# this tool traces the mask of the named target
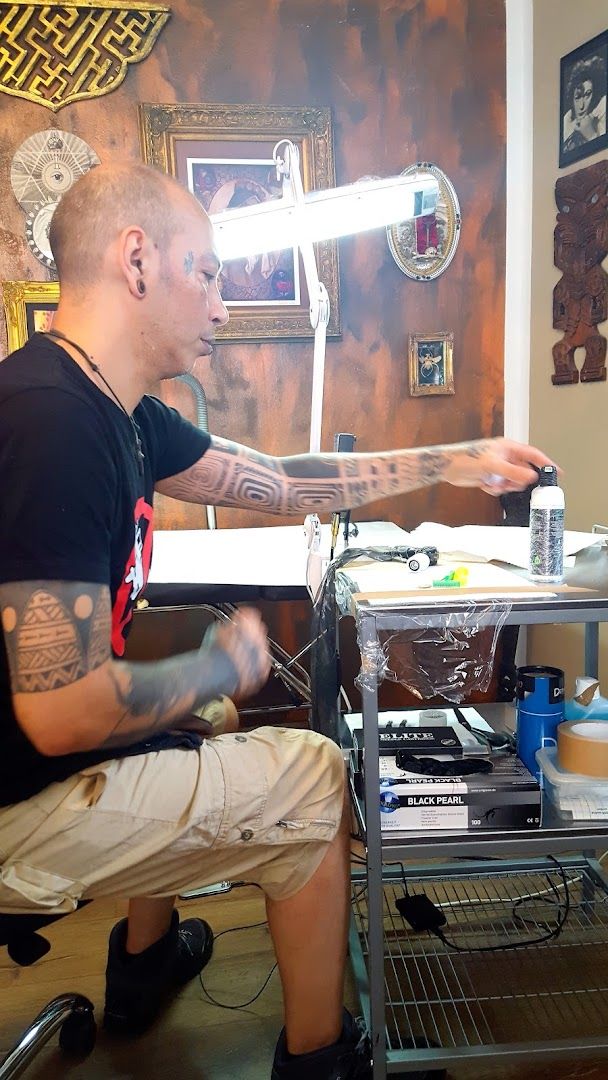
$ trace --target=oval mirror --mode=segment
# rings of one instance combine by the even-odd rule
[[[436,209],[433,213],[404,222],[396,223],[387,227],[387,235],[390,251],[399,267],[408,277],[418,280],[431,280],[441,275],[453,259],[458,243],[461,225],[460,207],[454,187],[444,172],[436,165],[426,162],[419,162],[403,170],[402,175],[416,177],[432,175],[439,184],[439,197]]]

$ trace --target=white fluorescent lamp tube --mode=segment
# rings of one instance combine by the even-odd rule
[[[343,187],[304,193],[297,146],[287,139],[274,146],[273,156],[278,179],[282,179],[282,197],[251,206],[229,209],[211,216],[219,258],[223,261],[292,248],[300,250],[310,304],[310,319],[314,332],[314,341],[310,441],[310,453],[320,452],[326,335],[330,314],[329,298],[325,285],[319,278],[313,242],[357,233],[431,214],[436,210],[439,193],[437,180],[431,175],[417,178],[402,175],[386,179],[368,178]]]
[[[282,198],[251,206],[223,211],[212,216],[218,253],[223,261],[245,256],[290,248],[321,240],[354,234],[429,214],[435,210],[438,197],[438,183],[433,177],[419,179],[398,176],[393,178],[364,180],[336,188],[305,193],[302,205],[298,207],[287,189]]]

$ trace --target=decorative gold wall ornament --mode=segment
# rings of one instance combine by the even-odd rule
[[[29,0],[23,3],[0,0],[0,91],[41,104],[55,112],[70,102],[103,95],[117,88],[124,79],[128,64],[138,62],[148,55],[170,14],[170,9],[164,5],[128,0],[67,0],[55,6],[42,0]]]

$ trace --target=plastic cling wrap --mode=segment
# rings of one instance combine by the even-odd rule
[[[407,629],[382,634],[366,648],[359,639],[361,669],[355,681],[360,688],[370,689],[385,679],[401,684],[422,701],[438,696],[459,704],[474,693],[487,691],[491,679],[499,633],[511,610],[511,603],[499,598],[480,603],[459,600],[453,610],[442,616],[441,625],[430,625],[429,613],[407,617],[410,624]]]
[[[385,635],[368,648],[363,648],[360,641],[361,668],[356,680],[358,687],[371,689],[385,679],[401,683],[422,700],[441,696],[458,704],[475,691],[484,692],[490,683],[499,633],[511,609],[511,603],[496,599],[476,602],[455,596],[452,610],[441,617],[441,626],[430,626],[439,620],[431,605],[425,614],[414,617],[403,608],[414,627]],[[338,709],[339,665],[336,643],[336,623],[339,610],[344,615],[351,609],[353,587],[347,577],[338,573],[342,567],[361,558],[383,561],[403,561],[406,555],[405,549],[349,548],[330,564],[316,598],[312,626],[313,647],[311,653],[312,727],[339,742],[340,720]]]

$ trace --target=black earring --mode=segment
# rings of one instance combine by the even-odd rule
[[[137,289],[140,294],[140,295],[144,295],[146,290],[146,287],[144,282],[142,279],[138,279],[137,284]]]

